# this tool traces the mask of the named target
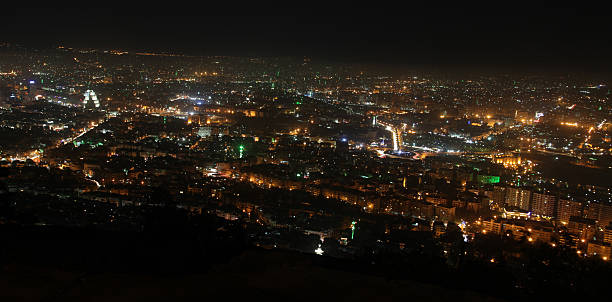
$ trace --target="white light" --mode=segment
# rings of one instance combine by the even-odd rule
[[[318,255],[321,255],[325,252],[321,249],[320,245],[314,252]]]

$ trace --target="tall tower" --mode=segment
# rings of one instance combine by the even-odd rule
[[[84,92],[83,108],[99,108],[100,106],[97,96],[93,90],[86,90],[85,94]]]

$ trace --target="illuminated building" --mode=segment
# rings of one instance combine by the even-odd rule
[[[446,221],[453,221],[455,218],[455,207],[449,207],[440,205],[436,205],[435,207],[434,205],[434,211],[435,215],[439,220]]]
[[[425,201],[431,203],[435,205],[439,205],[444,206],[448,204],[448,200],[445,198],[434,196],[426,196],[425,199]]]
[[[612,206],[610,205],[595,202],[591,202],[586,205],[585,214],[586,218],[592,219],[596,221],[598,225],[603,226],[609,225],[612,221]]]
[[[198,131],[198,136],[203,138],[208,137],[212,135],[212,128],[210,127],[200,127]]]
[[[522,160],[520,156],[493,156],[492,161],[493,163],[500,164],[507,168],[516,168],[522,164]]]
[[[482,221],[482,225],[484,233],[488,232],[490,233],[501,234],[503,229],[503,224],[501,221],[491,220],[484,220],[486,221]]]
[[[529,210],[530,208],[531,191],[526,189],[510,187],[506,188],[505,201],[506,206],[512,207],[519,208],[523,210]]]
[[[557,219],[561,222],[567,224],[569,221],[570,217],[575,216],[582,216],[582,203],[577,201],[567,200],[563,199],[559,199],[557,207]]]
[[[612,255],[612,246],[608,243],[596,241],[589,241],[587,245],[587,255],[592,256],[598,256],[605,260],[611,259]]]
[[[492,233],[500,235],[506,234],[511,235],[513,239],[518,240],[525,238],[530,242],[534,242],[538,241],[545,242],[550,242],[553,236],[553,227],[549,223],[535,222],[529,222],[524,220],[502,219],[497,219],[493,220],[482,221],[482,233]]]
[[[434,206],[433,204],[417,201],[410,203],[410,211],[413,216],[416,216],[420,218],[432,218],[434,215]]]
[[[479,175],[478,174],[477,179],[479,183],[488,184],[492,184],[499,183],[500,181],[500,177],[498,176],[483,175]]]
[[[536,225],[532,225],[532,226],[528,228],[528,232],[529,238],[533,240],[534,241],[549,242],[552,240],[553,234],[553,228],[551,227]]]
[[[532,198],[532,210],[533,214],[546,217],[553,217],[555,214],[556,196],[542,193],[533,193]]]
[[[589,239],[593,237],[596,231],[596,225],[595,221],[591,219],[572,216],[569,220],[567,227],[569,232],[577,235],[582,239]]]
[[[83,107],[86,108],[91,108],[91,107],[95,108],[99,108],[100,106],[99,100],[98,100],[97,96],[93,90],[87,90],[84,94]]]
[[[433,223],[432,230],[433,234],[434,232],[434,237],[438,238],[446,232],[446,228],[443,222],[441,221],[436,221]]]
[[[503,214],[502,212],[502,216],[503,218],[514,219],[523,219],[527,220],[531,218],[530,213],[531,212],[519,211],[509,211],[505,209],[504,210]]]
[[[603,241],[607,243],[611,243],[612,245],[612,225],[609,225],[605,227],[603,233]]]
[[[491,199],[492,199],[492,202],[495,207],[499,208],[503,207],[503,206],[505,202],[506,188],[504,187],[498,186],[494,186]]]

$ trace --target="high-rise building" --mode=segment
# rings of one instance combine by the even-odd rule
[[[609,225],[612,221],[612,205],[602,203],[592,202],[588,202],[585,207],[585,215],[587,218],[595,220],[599,226],[605,226]]]
[[[573,216],[571,216],[567,228],[569,232],[578,236],[578,238],[587,240],[591,240],[596,232],[596,222],[592,219],[584,218]]]
[[[503,207],[505,205],[505,201],[506,187],[496,186],[493,188],[492,197],[491,195],[492,202],[494,207],[499,208]]]
[[[555,213],[556,200],[556,196],[544,193],[540,193],[534,192],[532,195],[532,208],[531,210],[533,214],[541,216],[550,217],[554,217]]]
[[[509,187],[507,189],[506,187],[505,202],[506,206],[510,207],[519,208],[527,211],[530,209],[531,193],[529,189]]]
[[[607,243],[611,243],[612,245],[612,225],[609,225],[605,227],[603,233],[603,241]]]
[[[559,199],[557,205],[557,214],[556,216],[559,221],[565,224],[569,223],[569,218],[573,216],[582,217],[582,208],[583,206],[581,202],[565,199]]]

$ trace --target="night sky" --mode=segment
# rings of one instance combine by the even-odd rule
[[[428,16],[416,16],[390,17],[378,15],[374,16],[319,16],[283,17],[275,16],[227,17],[211,16],[171,17],[152,16],[146,17],[103,17],[42,19],[14,17],[4,17],[4,23],[0,31],[3,40],[35,47],[53,47],[60,45],[79,47],[95,47],[174,52],[201,55],[275,56],[303,56],[339,62],[377,63],[402,66],[505,67],[540,69],[556,69],[605,71],[612,70],[612,26],[607,17],[520,17]]]

